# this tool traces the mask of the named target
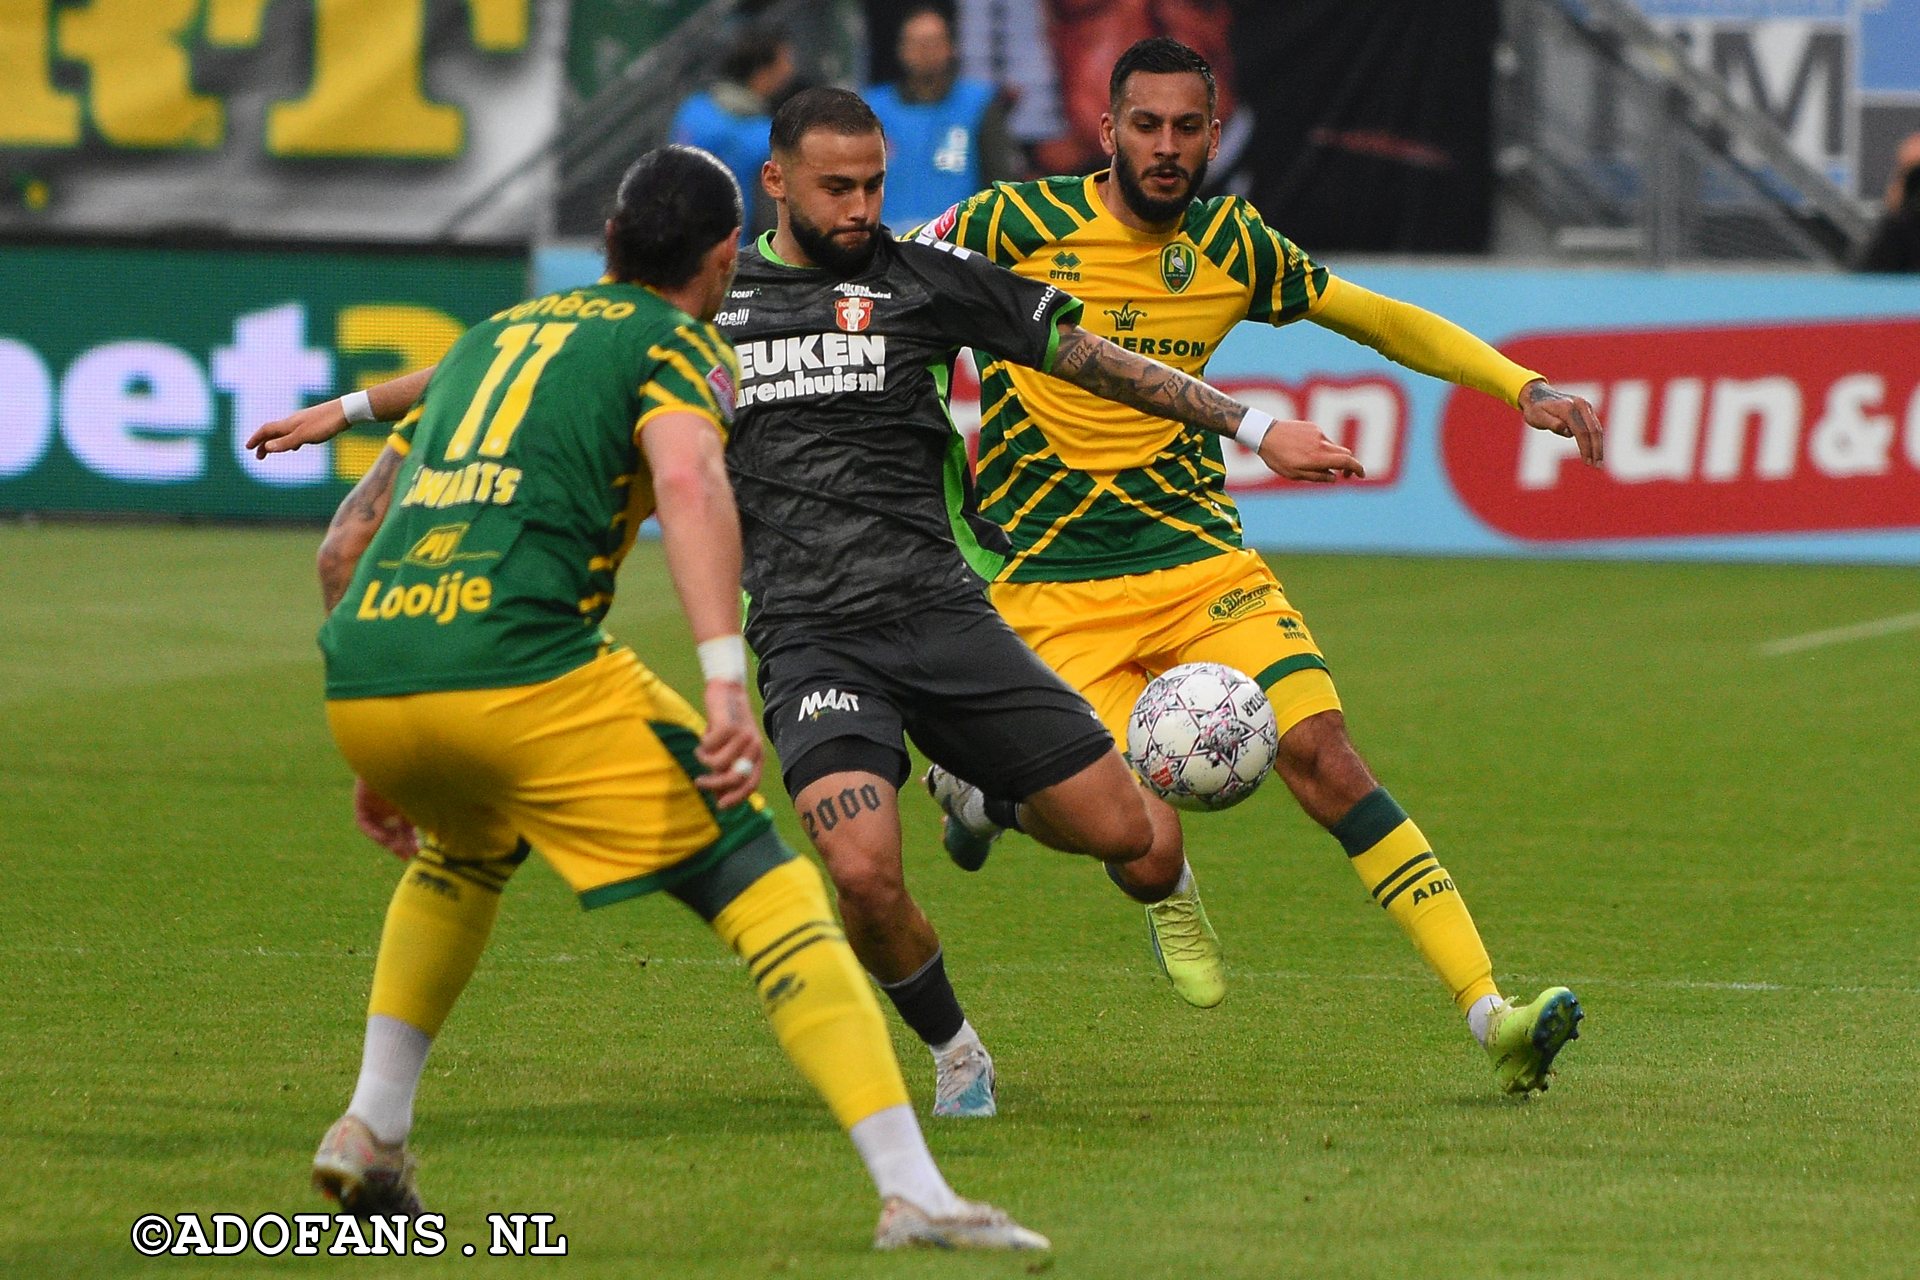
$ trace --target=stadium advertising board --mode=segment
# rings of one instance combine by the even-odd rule
[[[1643,558],[1920,563],[1920,288],[1901,280],[1776,274],[1475,271],[1406,267],[1343,271],[1356,282],[1447,315],[1596,405],[1608,433],[1605,468],[1583,467],[1568,440],[1523,427],[1516,412],[1490,397],[1400,370],[1373,352],[1307,322],[1276,331],[1243,325],[1223,344],[1210,369],[1218,381],[1275,412],[1296,407],[1354,450],[1385,483],[1326,490],[1264,480],[1235,445],[1232,472],[1250,543],[1300,549]],[[1320,410],[1298,387],[1370,387],[1376,380],[1396,387],[1399,397],[1323,396]]]
[[[147,513],[220,518],[326,518],[376,455],[384,437],[381,431],[354,431],[322,447],[258,461],[239,446],[255,426],[312,403],[436,361],[466,327],[522,296],[526,259],[511,253],[412,254],[338,251],[136,249],[97,247],[3,247],[0,255],[0,511]]]
[[[1250,545],[1273,549],[1624,558],[1920,563],[1920,287],[1908,280],[1774,273],[1654,273],[1333,266],[1344,278],[1446,315],[1595,404],[1607,428],[1607,462],[1598,472],[1580,465],[1569,441],[1524,427],[1516,412],[1492,398],[1406,371],[1366,348],[1306,321],[1278,330],[1243,323],[1223,342],[1209,366],[1210,380],[1277,416],[1311,418],[1355,452],[1370,473],[1365,482],[1329,487],[1280,482],[1237,444],[1225,444],[1231,484]],[[600,268],[593,254],[555,250],[538,256],[535,273],[542,291],[590,281]],[[961,372],[954,382],[954,418],[965,428],[978,424],[978,382]]]

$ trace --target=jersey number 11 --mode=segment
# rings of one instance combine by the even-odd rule
[[[472,452],[482,419],[509,371],[520,365],[492,417],[477,450],[481,457],[502,457],[528,411],[534,388],[548,362],[577,327],[574,323],[514,324],[502,330],[494,341],[498,353],[479,384],[443,455],[450,462],[466,458]]]

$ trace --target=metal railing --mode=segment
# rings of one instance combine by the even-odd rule
[[[1841,263],[1867,234],[1871,223],[1863,208],[1799,155],[1774,120],[1735,101],[1725,82],[1692,64],[1681,45],[1655,27],[1630,0],[1505,0],[1505,35],[1496,90],[1496,171],[1504,195],[1547,229],[1555,256],[1656,265],[1692,260]]]

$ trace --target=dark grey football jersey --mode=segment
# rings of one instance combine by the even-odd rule
[[[959,347],[1043,370],[1051,363],[1059,321],[1077,319],[1081,304],[1058,289],[1028,281],[950,243],[900,243],[883,234],[870,265],[849,280],[822,269],[790,267],[773,256],[769,236],[747,249],[729,296],[715,321],[738,350],[741,378],[726,458],[742,517],[749,640],[762,653],[785,627],[843,630],[904,615],[932,601],[980,591],[1007,547],[1002,534],[974,511],[971,469],[946,407],[950,372]]]

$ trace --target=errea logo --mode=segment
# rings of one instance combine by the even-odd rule
[[[1078,269],[1082,264],[1082,260],[1070,250],[1061,250],[1052,257],[1052,268],[1048,273],[1048,279],[1076,283],[1081,282],[1081,274]]]
[[[843,692],[835,688],[815,691],[804,696],[800,705],[797,720],[802,721],[814,719],[829,711],[859,712],[859,698],[857,694]]]

